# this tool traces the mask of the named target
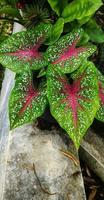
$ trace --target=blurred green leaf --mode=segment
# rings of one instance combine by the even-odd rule
[[[88,42],[90,38],[88,34],[84,32],[82,37],[79,42],[78,45],[86,45]]]
[[[64,9],[62,13],[62,16],[65,20],[65,22],[70,22],[74,20],[75,19],[81,20],[85,18],[90,16],[96,12],[103,3],[102,4],[102,0],[93,0],[95,1],[89,0],[73,0],[72,2],[67,5]]]
[[[59,18],[53,26],[51,32],[50,31],[50,36],[49,37],[45,43],[45,44],[50,45],[51,45],[57,41],[61,35],[62,31],[63,33],[64,23],[64,19],[63,18]]]
[[[58,16],[60,16],[62,12],[64,7],[67,5],[68,1],[69,0],[48,0],[49,3],[52,9],[56,12]]]
[[[7,6],[3,6],[0,10],[0,15],[5,14],[10,16],[14,18],[17,17],[17,18],[21,18],[19,11],[15,8],[13,8],[9,5],[5,5]]]
[[[104,31],[102,29],[97,23],[94,19],[91,19],[88,23],[84,25],[84,28],[85,32],[89,35],[91,41],[99,43],[103,43],[104,41]]]
[[[17,2],[19,1],[17,0],[4,0],[9,4],[10,4],[15,7]]]
[[[92,15],[85,17],[80,20],[78,20],[78,24],[81,26],[85,24],[86,23],[91,19]]]

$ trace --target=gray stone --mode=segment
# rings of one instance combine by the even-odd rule
[[[48,131],[45,130],[43,131],[31,125],[26,125],[16,129],[11,132],[10,141],[10,147],[8,159],[7,163],[6,178],[5,185],[4,200],[86,200],[84,188],[83,181],[79,165],[75,165],[75,163],[61,152],[60,149],[74,153],[75,156],[77,156],[77,153],[72,143],[70,142],[68,137],[56,130]]]
[[[101,138],[103,137],[97,135],[96,133],[91,130],[89,130],[89,131],[84,138],[79,152],[81,157],[87,164],[96,174],[96,175],[100,177],[103,182],[104,180],[104,138]]]

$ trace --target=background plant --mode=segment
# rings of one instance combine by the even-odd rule
[[[104,77],[95,66],[93,62],[93,57],[88,59],[96,50],[96,46],[88,42],[101,43],[104,39],[103,30],[97,23],[94,15],[96,10],[102,5],[102,1],[96,1],[92,3],[89,1],[82,1],[78,0],[76,1],[62,1],[62,4],[57,1],[44,1],[41,8],[40,3],[34,4],[28,5],[28,2],[21,5],[21,2],[16,2],[14,7],[18,7],[20,12],[22,12],[22,17],[18,18],[20,23],[24,24],[28,30],[15,34],[2,42],[0,46],[0,60],[1,64],[17,73],[16,78],[15,86],[10,97],[9,109],[10,117],[10,126],[13,128],[32,121],[43,114],[49,102],[51,112],[53,116],[58,122],[63,129],[65,129],[72,139],[78,148],[82,138],[93,121],[95,117],[104,122]]]

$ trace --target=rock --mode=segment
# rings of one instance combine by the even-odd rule
[[[60,150],[68,151],[72,152],[77,157],[77,153],[73,145],[69,140],[69,139],[66,135],[59,132],[55,130],[49,131],[45,130],[43,131],[31,125],[26,125],[12,131],[11,133],[9,154],[7,162],[6,178],[5,185],[4,200],[86,200],[85,194],[82,176],[81,173],[80,166],[75,164],[72,160],[65,156]]]
[[[90,168],[94,171],[97,176],[99,176],[102,181],[104,181],[104,138],[98,135],[90,129],[88,133],[84,138],[84,139],[81,145],[80,151],[79,151],[81,159],[86,162],[89,167]]]

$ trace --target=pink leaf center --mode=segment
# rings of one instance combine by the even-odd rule
[[[89,101],[91,100],[88,98],[81,95],[83,94],[80,94],[80,91],[86,89],[86,87],[82,87],[81,89],[81,81],[84,75],[81,76],[81,77],[72,84],[70,84],[66,81],[68,80],[62,79],[61,80],[62,85],[63,83],[62,90],[63,94],[64,92],[65,98],[60,102],[62,103],[66,103],[66,110],[70,108],[72,112],[73,121],[75,129],[76,127],[77,129],[78,123],[78,118],[77,114],[78,110],[78,106],[81,110],[85,110],[84,109],[82,105],[80,105],[79,100],[80,99],[84,101],[90,102]]]
[[[42,56],[41,52],[38,51],[38,50],[40,47],[43,41],[43,37],[39,38],[38,42],[34,45],[31,47],[30,47],[23,49],[18,50],[15,52],[10,52],[5,54],[18,57],[19,60],[23,60],[24,59],[26,61],[31,61],[32,59],[36,59],[41,57]]]
[[[34,100],[39,94],[39,92],[38,91],[33,89],[32,85],[29,85],[29,87],[26,95],[23,100],[23,106],[19,112],[19,115],[22,115],[29,105],[31,107],[32,100]],[[24,104],[24,102],[25,102],[25,103]]]
[[[57,60],[56,59],[53,63],[52,61],[52,64],[57,64],[63,61],[65,61],[71,58],[72,57],[78,57],[78,54],[81,52],[86,51],[86,49],[87,48],[83,47],[76,48],[76,45],[79,39],[78,37],[76,40],[74,40],[71,46],[67,47]]]

